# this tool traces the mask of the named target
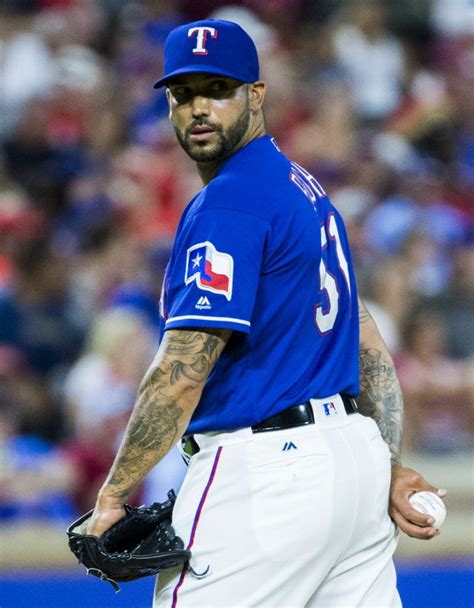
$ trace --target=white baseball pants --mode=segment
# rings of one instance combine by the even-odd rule
[[[347,416],[340,397],[336,395],[323,400],[312,400],[316,423],[302,427],[255,434],[248,428],[226,433],[194,435],[200,451],[191,458],[188,471],[174,507],[173,523],[177,533],[193,552],[189,568],[172,570],[158,575],[153,608],[353,608],[357,607],[394,608],[401,606],[392,558],[397,540],[394,526],[387,512],[390,477],[389,451],[374,421],[357,413]],[[335,405],[329,410],[323,406],[329,401]]]

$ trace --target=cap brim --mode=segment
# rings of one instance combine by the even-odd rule
[[[172,79],[178,76],[191,73],[197,73],[217,75],[235,79],[244,82],[252,82],[241,74],[210,66],[208,67],[201,65],[193,65],[191,66],[187,66],[174,71],[155,82],[153,88],[157,89],[168,84]]]

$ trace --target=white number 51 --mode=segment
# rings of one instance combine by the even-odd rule
[[[319,269],[320,290],[326,292],[328,305],[326,308],[323,304],[316,305],[315,320],[316,324],[320,332],[324,334],[332,330],[336,321],[339,308],[339,300],[340,294],[337,285],[336,278],[328,270],[322,256],[321,258]],[[329,213],[326,224],[321,226],[321,246],[323,251],[328,245],[328,239],[334,243],[339,267],[344,277],[350,296],[351,292],[349,270],[348,263],[343,250],[335,217],[333,213]]]

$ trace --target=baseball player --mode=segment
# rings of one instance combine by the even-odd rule
[[[176,28],[165,44],[164,75],[154,87],[166,86],[171,120],[181,146],[196,163],[204,186],[186,207],[180,222],[164,280],[161,303],[163,331],[159,350],[144,379],[119,452],[98,497],[89,533],[100,535],[123,516],[123,505],[132,489],[178,441],[190,465],[173,512],[173,525],[193,554],[189,566],[159,575],[154,598],[154,607],[259,607],[400,606],[392,557],[397,539],[395,522],[404,532],[422,539],[436,534],[427,517],[413,510],[407,498],[415,489],[437,491],[415,472],[400,466],[402,399],[391,360],[375,326],[358,298],[346,232],[341,217],[316,179],[302,167],[288,160],[265,130],[262,107],[266,85],[260,80],[257,53],[252,39],[235,23],[206,19]]]

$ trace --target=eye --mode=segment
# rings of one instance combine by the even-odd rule
[[[178,103],[182,103],[190,99],[191,95],[191,92],[189,88],[184,86],[176,86],[171,89],[171,93]]]
[[[227,85],[225,81],[219,80],[217,80],[210,83],[209,88],[212,91],[223,91],[227,89]]]
[[[207,87],[207,95],[214,98],[218,99],[225,98],[233,96],[234,92],[237,87],[230,82],[222,79],[211,81]]]

